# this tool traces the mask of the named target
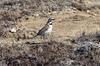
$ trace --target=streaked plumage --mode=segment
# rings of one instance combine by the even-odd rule
[[[52,32],[52,27],[53,29],[52,24],[54,19],[53,18],[49,18],[45,26],[41,29],[40,29],[35,37],[41,35],[39,36],[43,36],[43,37],[48,34]]]

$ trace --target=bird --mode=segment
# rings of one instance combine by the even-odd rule
[[[40,29],[36,35],[35,34],[34,38],[38,36],[43,36],[41,37],[46,38],[49,33],[51,33],[53,28],[52,23],[53,23],[55,19],[50,17],[44,27]]]

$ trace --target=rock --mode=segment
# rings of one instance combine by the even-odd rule
[[[17,29],[16,28],[12,28],[11,27],[10,32],[15,33],[17,32]]]
[[[39,47],[38,50],[39,52],[43,52],[43,51],[42,47]]]

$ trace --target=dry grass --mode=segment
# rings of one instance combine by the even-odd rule
[[[56,15],[52,15],[52,17],[54,17],[56,19],[53,25],[53,31],[50,36],[49,38],[50,38],[49,40],[53,39],[54,40],[63,42],[64,40],[75,37],[80,36],[80,35],[82,32],[86,32],[86,34],[90,34],[91,33],[93,34],[97,32],[100,32],[100,27],[99,23],[100,25],[99,21],[99,19],[100,21],[99,16],[100,18],[99,13],[95,15],[91,14],[93,12],[89,13],[77,11],[74,13],[75,12],[61,11],[60,13]],[[44,17],[39,17],[35,18],[31,16],[29,16],[25,17],[30,19],[27,20],[23,18],[22,17],[22,22],[18,22],[16,26],[16,27],[21,30],[16,33],[11,33],[7,32],[6,38],[2,40],[4,40],[4,42],[7,41],[11,42],[17,39],[21,39],[23,41],[24,38],[26,40],[31,38],[31,40],[33,36],[36,35],[36,34],[40,28],[41,29],[44,26],[48,18]],[[41,39],[39,38],[36,39],[37,42],[41,42]],[[9,44],[10,46],[12,45],[10,44]]]
[[[100,16],[96,16],[94,17],[89,14],[82,12],[79,12],[75,13],[72,14],[70,13],[65,13],[55,16],[51,16],[54,17],[56,19],[53,25],[54,27],[53,31],[53,35],[56,37],[60,37],[58,36],[63,37],[72,36],[76,36],[80,35],[80,32],[81,34],[84,30],[86,33],[94,33],[98,31],[100,31],[99,27],[100,29],[99,21],[100,19],[99,18]],[[38,30],[42,28],[45,24],[47,20],[47,18],[39,18],[41,17],[34,19],[33,18],[29,18],[29,20],[21,22],[20,24],[19,22],[19,25],[22,24],[24,24],[22,25],[28,29],[32,29],[37,32]]]
[[[29,43],[31,44],[26,43],[25,44],[26,40],[31,39],[38,31],[40,29],[44,26],[47,21],[48,18],[47,17],[42,17],[38,16],[34,17],[33,12],[31,12],[23,11],[24,9],[29,10],[27,9],[26,9],[26,5],[24,5],[20,8],[25,8],[22,10],[22,14],[19,9],[18,15],[19,14],[21,13],[21,17],[20,20],[21,20],[20,22],[16,20],[15,19],[15,18],[19,19],[20,15],[18,16],[16,16],[17,10],[14,14],[10,14],[13,12],[9,10],[9,12],[7,11],[5,16],[3,17],[4,19],[5,22],[2,22],[0,24],[4,23],[3,24],[4,28],[8,28],[4,26],[7,25],[11,27],[11,21],[9,24],[9,19],[8,19],[5,21],[6,17],[11,16],[11,20],[13,16],[14,17],[12,21],[12,22],[16,22],[13,26],[14,28],[16,24],[17,29],[19,29],[16,33],[12,33],[8,31],[4,34],[6,34],[6,37],[4,38],[0,38],[1,43],[0,44],[1,53],[0,56],[0,64],[3,60],[5,64],[5,60],[6,62],[6,64],[13,66],[15,65],[22,64],[22,66],[24,66],[25,63],[26,65],[27,66],[42,66],[42,64],[45,66],[63,66],[59,64],[66,64],[69,66],[81,65],[84,66],[84,64],[86,64],[85,66],[98,65],[98,66],[100,65],[99,61],[100,49],[96,48],[95,50],[94,46],[88,48],[92,49],[94,50],[85,51],[83,50],[86,50],[86,47],[81,51],[82,46],[78,45],[78,42],[74,43],[74,44],[72,43],[68,40],[66,39],[73,39],[73,37],[77,37],[76,38],[83,32],[86,32],[86,36],[88,34],[92,34],[92,35],[97,32],[100,32],[100,12],[99,8],[97,12],[97,10],[87,10],[88,6],[88,4],[86,9],[87,11],[87,12],[75,10],[69,10],[65,9],[63,10],[62,6],[65,6],[64,2],[60,2],[66,0],[61,0],[53,1],[55,0],[51,0],[49,1],[55,2],[57,6],[55,9],[58,8],[58,11],[55,11],[55,10],[51,13],[50,12],[48,16],[54,17],[56,19],[53,25],[53,31],[49,37],[48,38],[46,43],[46,40],[43,40],[43,41],[39,38],[37,36],[36,40],[37,44],[35,44]],[[44,0],[41,0],[40,4],[44,6],[38,7],[38,6],[37,1],[38,3],[38,0],[33,2],[37,4],[35,7],[37,7],[39,8],[35,11],[39,11],[39,13],[45,11],[45,7]],[[23,4],[27,4],[27,6],[31,5],[33,7],[32,3],[28,1],[28,3],[25,2],[27,1],[21,0],[20,1],[25,3]],[[47,7],[48,11],[52,11],[52,9],[53,3],[49,8],[49,6]],[[84,0],[85,3],[89,3],[91,4],[90,0]],[[10,3],[5,3],[6,6],[12,4]],[[58,13],[52,14],[54,11],[57,12]],[[48,4],[52,3],[48,1],[47,4]],[[88,39],[92,40],[90,36]],[[61,8],[62,10],[63,11],[59,11]],[[14,0],[15,2],[13,3],[16,3],[16,1]],[[3,13],[2,12],[2,17],[3,15]],[[19,38],[19,41],[15,41],[18,40]],[[99,46],[99,43],[95,43],[98,44]],[[78,3],[80,3],[78,0]],[[43,8],[43,10],[40,9]],[[85,44],[88,45],[88,44],[89,43]],[[93,46],[95,44],[94,42]],[[64,57],[65,59],[65,60],[63,59]],[[48,12],[43,12],[46,13]],[[82,55],[80,54],[83,53]],[[80,59],[82,58],[83,60]],[[24,63],[19,63],[22,62]],[[71,64],[68,63],[70,62]],[[58,65],[56,64],[59,63]],[[38,14],[37,12],[36,14]],[[43,16],[43,14],[41,15]],[[2,27],[1,25],[0,27]],[[41,48],[42,46],[42,50]],[[89,61],[89,65],[88,63]],[[100,42],[100,39],[99,40]]]

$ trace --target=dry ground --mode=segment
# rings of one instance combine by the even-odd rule
[[[0,0],[0,31],[0,66],[100,66],[100,21],[100,1],[98,0],[71,0],[73,1],[67,0],[49,0],[51,1],[39,0],[12,0],[14,1],[8,0]],[[38,36],[35,40],[36,43],[31,43],[33,39],[33,36],[44,26],[48,19],[47,16],[50,16],[56,19],[53,24],[53,31],[48,38],[48,39],[43,40],[39,37]],[[9,31],[10,28],[16,28],[17,32],[14,33]],[[87,35],[81,35],[84,31],[86,34]],[[30,40],[29,41],[29,42],[26,41]]]
[[[2,66],[19,66],[17,65],[25,66],[23,65],[30,66],[67,66],[75,66],[80,65],[85,66],[83,65],[89,66],[96,65],[100,65],[100,51],[99,51],[100,49],[92,47],[88,47],[87,45],[91,46],[90,45],[89,43],[86,44],[87,48],[93,48],[88,50],[83,46],[81,47],[80,45],[71,43],[71,42],[66,41],[66,40],[71,38],[81,36],[79,35],[83,32],[86,32],[86,34],[91,34],[89,33],[95,34],[96,32],[100,32],[100,13],[99,9],[97,12],[88,12],[73,11],[67,12],[63,11],[58,13],[59,14],[52,15],[50,15],[56,19],[53,25],[53,31],[50,36],[49,38],[50,42],[45,43],[45,41],[43,42],[42,43],[40,38],[37,38],[37,42],[40,42],[40,44],[28,44],[22,43],[22,42],[32,38],[35,34],[40,29],[44,26],[47,21],[48,18],[44,17],[40,17],[34,18],[31,16],[27,16],[24,18],[21,19],[23,20],[16,25],[17,29],[19,29],[18,32],[14,33],[7,32],[7,37],[5,38],[0,39],[2,43],[1,44],[0,48],[1,50],[1,55],[0,53],[1,59],[0,57],[1,61],[0,62]],[[17,41],[15,40],[19,38],[20,40],[18,41],[16,42]],[[24,40],[23,38],[23,34],[25,35]],[[13,43],[14,41],[17,43]],[[28,18],[28,20],[25,19]],[[94,42],[93,45],[95,44]],[[81,49],[84,48],[86,49]],[[19,36],[21,37],[18,37]]]
[[[100,18],[99,14],[100,14],[99,10],[97,11],[95,11],[91,12],[93,11],[86,13],[88,12],[73,11],[63,11],[51,16],[52,17],[56,19],[53,24],[53,31],[50,35],[49,37],[50,39],[54,38],[53,39],[58,41],[59,39],[59,41],[67,39],[74,37],[81,36],[79,35],[83,32],[86,32],[86,34],[90,34],[91,32],[93,34],[97,32],[100,32]],[[18,22],[16,26],[20,31],[16,32],[19,34],[13,33],[9,33],[8,31],[7,35],[7,39],[6,37],[3,42],[8,41],[8,42],[12,41],[11,42],[17,38],[22,39],[22,42],[23,40],[23,36],[21,35],[25,34],[26,38],[24,37],[25,39],[32,39],[33,36],[36,35],[36,34],[40,28],[41,29],[44,26],[48,19],[47,17],[39,17],[35,18],[31,16],[26,16],[24,17],[23,17],[21,22]],[[25,19],[28,18],[28,20]]]
[[[82,32],[86,32],[86,34],[98,32],[100,31],[100,24],[99,20],[100,22],[99,10],[97,13],[93,12],[88,13],[84,12],[77,11],[75,12],[68,12],[62,11],[64,12],[61,12],[56,15],[52,15],[52,17],[54,17],[56,19],[53,24],[53,31],[51,35],[53,35],[52,37],[58,38],[62,38],[60,39],[65,38],[79,36]],[[45,24],[46,23],[48,18],[42,17],[35,18],[29,17],[28,16],[29,20],[25,21],[27,20],[23,20],[22,22],[19,22],[17,26],[23,25],[19,28],[21,29],[26,28],[26,30],[32,30],[38,32],[38,30],[42,28]]]

